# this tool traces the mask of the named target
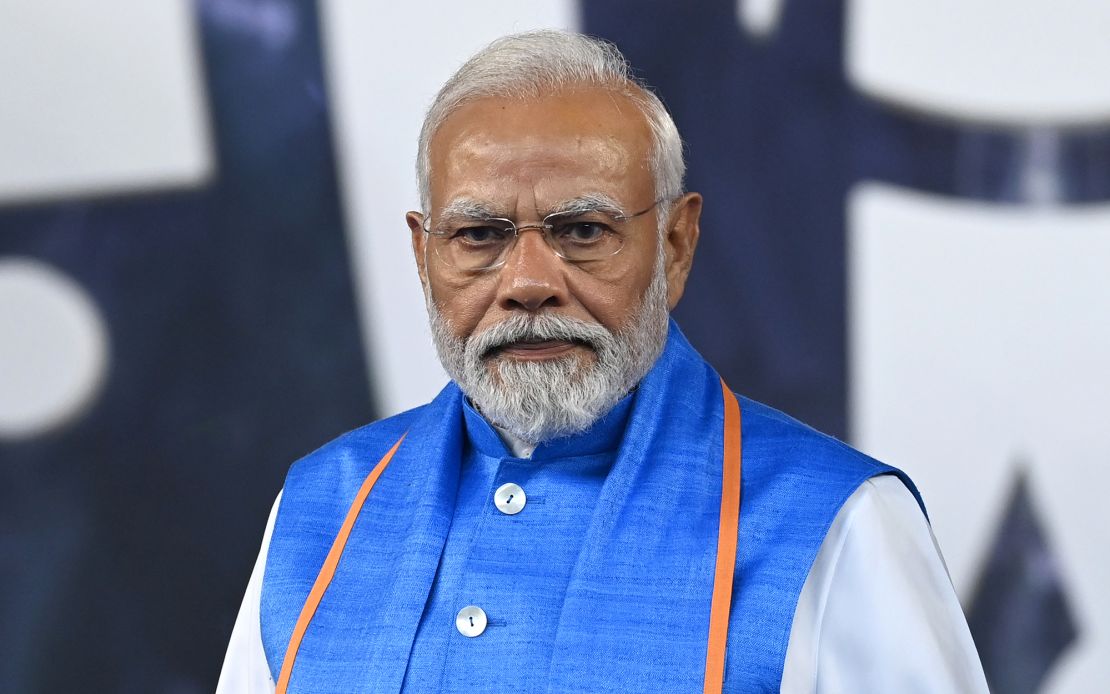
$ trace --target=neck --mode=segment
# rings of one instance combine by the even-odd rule
[[[498,433],[515,458],[530,459],[537,445],[536,443],[529,442],[517,436],[503,427],[491,422],[491,424]]]

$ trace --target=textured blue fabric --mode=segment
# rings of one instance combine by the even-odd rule
[[[529,461],[512,457],[495,430],[465,402],[466,443],[455,510],[440,566],[412,649],[402,692],[455,693],[489,689],[506,678],[505,663],[512,663],[511,684],[515,691],[544,691],[566,589],[580,549],[582,539],[624,431],[632,400],[629,395],[585,434],[539,445]],[[454,626],[457,610],[472,604],[484,608],[490,624],[480,638],[467,639]],[[523,487],[528,500],[521,514],[503,515],[492,503],[494,491],[508,481]]]
[[[529,614],[550,614],[552,602],[537,605],[532,592],[511,590],[520,578],[511,560],[501,565],[502,583],[498,584],[496,547],[483,547],[482,556],[445,558],[453,595],[430,597],[458,503],[479,508],[499,479],[534,474],[544,455],[526,466],[481,460],[493,442],[467,423],[462,395],[451,384],[429,405],[352,432],[296,463],[289,472],[270,547],[262,594],[262,637],[272,672],[278,673],[295,620],[364,475],[406,429],[410,433],[363,507],[335,577],[302,642],[291,681],[290,692],[400,692],[413,652],[418,657],[411,690],[428,691],[424,669],[436,667],[423,648],[412,648],[428,605],[425,629],[435,646],[436,628],[447,631],[443,678],[467,675],[446,669],[476,655],[512,678],[521,644],[498,646],[498,630],[526,622]],[[545,671],[528,675],[552,692],[638,691],[699,691],[703,680],[719,514],[724,409],[718,377],[672,324],[664,354],[627,401],[627,423],[614,456],[590,455],[607,434],[598,431],[551,445],[552,460],[568,464],[561,476],[600,482],[576,533],[551,527],[538,538],[559,557],[574,556],[567,571],[552,563],[550,578],[565,582],[556,618],[544,617],[532,636],[551,657],[532,656],[528,663],[548,662]],[[743,465],[739,542],[726,665],[726,691],[778,691],[795,605],[813,559],[841,505],[864,480],[876,474],[899,473],[763,405],[741,398]],[[443,622],[470,595],[496,596],[487,633],[466,642]],[[460,469],[465,462],[471,469],[460,497]],[[493,689],[494,682],[469,682],[472,689]],[[524,512],[514,522],[528,523]]]

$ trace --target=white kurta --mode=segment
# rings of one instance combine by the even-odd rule
[[[799,597],[786,656],[781,691],[786,694],[889,694],[893,692],[963,693],[989,694],[981,665],[937,543],[912,494],[895,476],[880,476],[864,482],[841,508],[821,547]],[[260,623],[260,598],[267,553],[281,495],[272,509],[259,553],[232,633],[216,694],[273,694],[275,688],[263,650]]]

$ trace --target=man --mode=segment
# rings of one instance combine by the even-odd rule
[[[906,476],[753,401],[735,398],[667,317],[681,297],[699,235],[700,195],[684,191],[681,140],[661,101],[633,80],[615,47],[577,34],[538,32],[502,38],[476,55],[444,86],[427,114],[420,141],[417,167],[423,209],[406,217],[439,357],[453,380],[432,403],[349,433],[293,465],[277,503],[229,646],[219,692],[692,691],[883,692],[986,692],[981,666],[916,494]]]

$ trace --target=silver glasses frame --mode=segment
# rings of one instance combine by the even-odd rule
[[[569,263],[583,263],[610,258],[620,253],[626,245],[622,242],[617,249],[608,255],[589,260],[577,260],[567,257],[558,247],[551,235],[555,225],[547,221],[554,218],[569,217],[581,213],[573,210],[550,213],[537,224],[527,224],[519,225],[509,218],[491,217],[473,220],[477,223],[488,222],[504,223],[513,233],[512,241],[508,244],[502,258],[493,264],[477,268],[464,270],[453,265],[436,250],[436,255],[449,266],[459,270],[478,273],[498,269],[506,263],[522,231],[535,229],[541,233],[547,245],[557,257]],[[609,216],[613,221],[622,223],[644,215],[666,200],[666,198],[657,198],[647,207],[637,212]],[[445,238],[453,232],[430,230],[431,216],[423,215],[421,227],[425,234]]]

